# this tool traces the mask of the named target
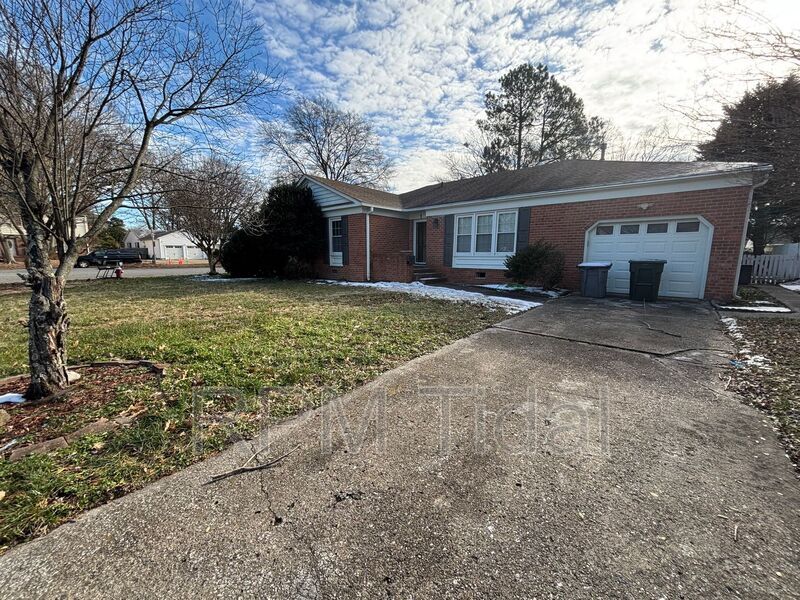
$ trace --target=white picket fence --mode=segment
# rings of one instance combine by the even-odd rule
[[[743,265],[753,265],[752,283],[759,284],[772,284],[800,279],[800,257],[770,254],[757,256],[745,254],[742,261]]]

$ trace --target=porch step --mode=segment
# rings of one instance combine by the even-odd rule
[[[424,266],[414,266],[413,277],[415,281],[419,281],[423,283],[435,283],[444,281],[445,279],[441,274],[431,269]]]

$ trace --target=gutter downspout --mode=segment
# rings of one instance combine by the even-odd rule
[[[370,214],[374,211],[374,207],[369,207],[369,208],[365,215],[366,223],[366,281],[371,281],[371,245],[370,222]]]
[[[753,184],[749,192],[747,209],[742,238],[740,245],[740,250],[737,264],[737,268],[735,282],[733,290],[733,297],[738,299],[739,278],[740,280],[742,262],[747,240],[747,236],[749,225],[749,221],[752,205],[753,194],[755,189],[766,184],[770,176],[766,174],[761,182]]]

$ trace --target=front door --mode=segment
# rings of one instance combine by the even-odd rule
[[[426,231],[427,221],[423,220],[414,222],[414,255],[416,264],[425,264],[426,260]]]

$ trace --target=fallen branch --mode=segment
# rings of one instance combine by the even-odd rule
[[[268,462],[252,466],[247,466],[250,461],[259,453],[257,452],[242,466],[227,472],[212,476],[206,484],[214,483],[232,476],[240,474],[268,468],[275,465],[299,449],[299,445],[282,455]]]
[[[664,329],[655,328],[653,327],[648,323],[644,321],[639,321],[642,323],[646,326],[649,330],[662,333],[670,336],[678,338],[682,338],[682,335],[663,330]]]

